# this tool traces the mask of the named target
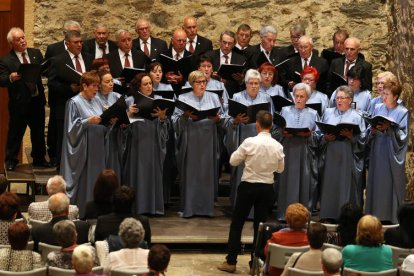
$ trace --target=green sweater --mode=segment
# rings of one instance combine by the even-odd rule
[[[377,272],[385,270],[393,269],[392,256],[392,251],[390,247],[386,245],[382,245],[375,247],[370,247],[359,245],[348,245],[343,248],[342,252],[343,256],[343,266],[349,268],[356,270],[370,272]]]

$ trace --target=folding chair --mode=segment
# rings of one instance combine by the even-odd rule
[[[396,276],[398,271],[397,269],[393,269],[377,272],[368,272],[355,270],[348,268],[344,268],[343,274],[341,275],[348,276],[364,276],[368,275],[387,276]]]

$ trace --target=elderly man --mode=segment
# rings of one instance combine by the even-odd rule
[[[31,234],[34,242],[34,248],[37,252],[39,242],[41,242],[53,245],[59,245],[55,238],[53,234],[53,227],[57,222],[68,219],[69,207],[69,198],[63,193],[56,193],[50,197],[48,201],[48,205],[49,209],[52,214],[52,218],[49,222],[42,224],[33,226]],[[74,223],[76,227],[77,237],[77,244],[80,244],[88,242],[88,237],[89,225],[86,221],[75,220]]]
[[[237,28],[236,35],[236,44],[234,50],[240,54],[244,54],[245,50],[250,47],[251,47],[250,42],[250,41],[252,37],[252,31],[251,27],[247,24],[242,24]]]
[[[146,54],[151,60],[151,61],[158,60],[160,54],[164,53],[168,50],[167,44],[164,40],[151,36],[151,26],[149,21],[145,19],[138,19],[135,25],[135,30],[138,35],[138,38],[132,40],[132,48],[139,50]]]
[[[48,207],[48,200],[40,202],[33,202],[29,205],[28,210],[29,220],[33,220],[48,221],[52,218],[52,214]],[[48,179],[46,187],[47,192],[49,197],[57,193],[66,193],[66,183],[62,176],[56,175]],[[79,213],[79,208],[75,205],[69,205],[69,212],[68,217],[72,220],[78,219]]]
[[[46,51],[45,55],[45,59],[48,59],[55,56],[65,52],[67,50],[67,46],[64,38],[64,40],[48,45]],[[81,32],[81,28],[79,23],[76,21],[72,20],[68,20],[64,22],[62,33],[63,32],[64,37],[68,31],[76,31]]]
[[[111,73],[114,78],[120,78],[122,72],[125,67],[139,68],[144,69],[146,68],[150,61],[148,57],[141,51],[132,48],[132,37],[130,32],[122,29],[120,29],[115,33],[116,38],[116,42],[118,46],[118,50],[108,54],[107,58],[109,62],[110,68]]]
[[[259,223],[267,220],[268,212],[273,203],[274,197],[273,185],[275,172],[280,173],[284,170],[284,155],[282,145],[272,138],[270,132],[272,125],[272,116],[270,112],[261,110],[256,114],[256,124],[257,136],[246,138],[236,151],[231,155],[230,162],[231,166],[237,166],[243,162],[245,166],[239,187],[230,227],[228,243],[228,254],[225,261],[217,267],[217,269],[231,273],[236,271],[237,256],[240,251],[241,243],[241,235],[243,227],[252,207],[254,207],[254,234],[253,247],[254,249],[256,240]]]
[[[189,16],[188,16],[184,18],[182,27],[186,33],[187,34],[186,49],[186,50],[195,55],[199,56],[213,49],[212,42],[212,41],[202,36],[197,33],[198,32],[197,19],[193,17]]]
[[[359,55],[360,49],[360,40],[355,37],[350,37],[345,40],[344,45],[345,53],[344,57],[335,59],[332,62],[330,66],[328,78],[329,78],[329,92],[333,92],[339,85],[337,81],[333,77],[334,73],[335,73],[346,78],[347,73],[349,69],[358,64],[363,68],[364,72],[364,80],[361,81],[367,84],[367,89],[372,92],[372,65],[368,62],[364,60],[363,56]]]
[[[328,248],[323,251],[321,256],[322,268],[323,271],[325,276],[328,276],[341,275],[342,260],[342,256],[341,252],[336,249],[332,248]]]
[[[313,51],[313,42],[311,38],[307,36],[302,36],[298,41],[298,45],[299,55],[291,58],[286,64],[286,70],[281,71],[280,77],[282,85],[290,90],[291,90],[295,84],[301,82],[299,73],[300,74],[303,69],[309,66],[315,67],[320,75],[319,80],[317,84],[317,90],[321,92],[326,93],[326,84],[327,76],[329,68],[327,63],[324,59],[317,56]]]
[[[28,81],[22,78],[22,75],[18,72],[21,65],[26,63],[35,64],[41,64],[44,59],[39,49],[28,48],[25,35],[22,29],[14,27],[10,29],[7,35],[7,40],[12,49],[8,54],[1,58],[0,63],[0,86],[8,88],[9,102],[8,106],[9,110],[9,121],[6,148],[6,169],[12,171],[18,163],[18,155],[26,128],[29,125],[32,148],[33,166],[39,166],[48,167],[49,163],[45,159],[46,150],[44,137],[45,119],[45,95],[40,75],[38,75],[35,81]]]
[[[92,62],[93,57],[86,53],[82,52],[82,40],[80,32],[75,30],[65,32],[65,43],[67,50],[51,59],[51,63],[49,71],[49,79],[48,81],[50,97],[53,97],[55,106],[56,122],[57,135],[56,146],[56,163],[59,168],[62,144],[66,101],[72,97],[79,93],[79,81],[70,80],[65,73],[65,67],[70,66],[71,68],[79,73],[83,73],[90,70],[90,66]]]
[[[95,24],[94,33],[94,38],[84,41],[83,46],[87,52],[95,58],[95,59],[104,57],[110,52],[116,51],[118,47],[115,42],[109,39],[110,33],[106,24],[102,23]]]
[[[260,37],[261,43],[257,45],[251,47],[246,50],[245,55],[248,58],[249,68],[256,69],[264,62],[269,61],[275,65],[282,61],[283,56],[281,50],[276,48],[275,45],[276,45],[277,31],[273,26],[268,25],[262,28],[260,32]],[[261,55],[262,51],[266,57],[264,60]]]

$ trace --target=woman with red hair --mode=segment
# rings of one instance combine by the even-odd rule
[[[278,78],[278,74],[277,70],[274,65],[268,62],[266,62],[261,65],[258,69],[261,75],[261,82],[259,90],[259,92],[266,94],[270,96],[274,96],[278,95],[283,97],[285,98],[286,97],[284,91],[283,92],[283,87],[277,84]]]
[[[308,84],[311,88],[312,93],[311,94],[307,102],[307,104],[316,103],[321,103],[321,117],[325,110],[328,106],[329,102],[327,95],[321,92],[316,90],[316,86],[320,76],[319,73],[316,68],[309,66],[304,69],[301,73],[301,78],[302,82]]]

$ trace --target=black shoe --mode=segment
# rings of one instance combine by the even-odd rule
[[[6,160],[6,170],[10,171],[14,171],[15,168],[18,162],[12,160],[8,160],[7,162]]]
[[[48,162],[44,159],[42,160],[34,160],[33,162],[33,166],[38,167],[43,167],[47,168],[51,167],[50,163]]]

